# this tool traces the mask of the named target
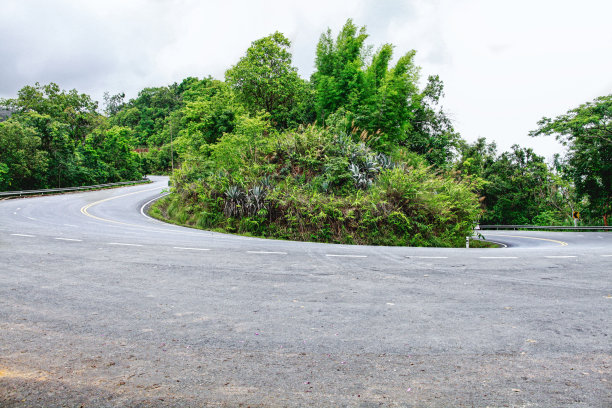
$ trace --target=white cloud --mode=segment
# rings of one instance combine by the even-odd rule
[[[303,77],[308,78],[313,71],[316,44],[321,33],[330,27],[336,34],[348,17],[352,17],[357,25],[367,25],[371,44],[393,43],[397,57],[413,49],[417,50],[417,64],[422,65],[422,75],[439,74],[445,84],[446,96],[443,103],[462,135],[470,141],[484,135],[505,150],[515,143],[534,147],[538,153],[548,156],[560,149],[549,139],[530,139],[527,134],[542,116],[554,116],[600,95],[612,92],[612,55],[608,52],[612,39],[609,17],[612,13],[612,3],[606,1],[520,0],[509,2],[477,0],[354,0],[268,1],[124,0],[3,0],[0,20],[0,97],[12,97],[25,84],[56,82],[66,89],[75,88],[100,100],[104,91],[125,92],[132,98],[143,87],[169,84],[190,76],[223,78],[224,72],[242,56],[251,41],[279,30],[293,41],[294,61]]]

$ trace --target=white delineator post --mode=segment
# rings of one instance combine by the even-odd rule
[[[466,236],[466,248],[470,249],[469,248],[469,243],[470,237],[468,236]]]

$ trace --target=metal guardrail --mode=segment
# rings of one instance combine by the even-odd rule
[[[13,191],[0,192],[0,197],[13,197],[26,195],[43,194],[48,194],[65,192],[94,189],[108,187],[125,185],[134,184],[138,184],[145,183],[150,181],[147,177],[141,180],[121,182],[87,186],[83,186],[62,188],[47,189],[35,190]]]
[[[523,225],[479,225],[477,230],[517,230],[521,229],[530,230],[556,230],[579,231],[597,230],[599,231],[606,230],[604,231],[612,230],[612,226],[545,226]]]

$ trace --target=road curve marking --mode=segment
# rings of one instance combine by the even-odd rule
[[[506,237],[515,238],[528,239],[546,241],[556,243],[560,245],[561,246],[566,246],[570,245],[566,242],[557,240],[542,238],[532,237],[518,236],[502,234],[486,234],[489,236]]]
[[[156,197],[142,205],[140,210],[141,214],[142,215],[147,218],[155,221],[158,221],[146,214],[144,210],[146,206],[170,194],[171,193],[165,193],[158,197]]]
[[[129,226],[142,227],[142,225],[132,224],[114,220],[107,219],[90,214],[88,211],[90,208],[101,203],[124,197],[141,193],[148,192],[161,189],[158,186],[157,188],[142,190],[130,193],[108,198],[91,203],[84,206],[80,209],[81,213],[87,216],[101,221],[108,222],[125,225]]]

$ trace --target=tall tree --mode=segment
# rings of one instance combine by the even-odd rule
[[[13,119],[8,120],[0,123],[0,191],[9,190],[17,190],[23,188],[35,188],[44,183],[48,166],[48,162],[47,153],[41,149],[41,139],[36,134],[35,129],[28,127]]]
[[[308,118],[308,106],[304,106],[304,102],[308,102],[309,88],[308,84],[298,76],[297,69],[291,65],[292,57],[289,51],[291,43],[280,31],[271,35],[254,41],[248,49],[245,56],[235,65],[225,72],[226,80],[236,92],[239,99],[247,108],[253,114],[260,110],[264,110],[270,114],[273,121],[280,128],[284,128]]]
[[[416,52],[412,49],[398,59],[392,67],[393,45],[384,43],[375,54],[365,43],[368,36],[365,27],[357,27],[350,18],[334,40],[330,29],[321,36],[317,47],[316,62],[316,71],[312,74],[311,81],[316,90],[315,106],[317,122],[346,131],[358,129],[369,134],[370,144],[380,150],[391,150],[399,145],[423,155],[432,164],[441,167],[450,161],[458,135],[454,130],[450,121],[438,106],[443,94],[443,84],[438,76],[430,76],[424,89],[420,91],[418,85],[420,68],[414,64]]]
[[[599,97],[553,119],[545,117],[538,122],[538,129],[530,132],[530,136],[553,135],[568,148],[568,172],[571,176],[577,193],[581,197],[588,199],[588,209],[603,218],[604,225],[608,225],[608,221],[612,211],[612,95]]]

